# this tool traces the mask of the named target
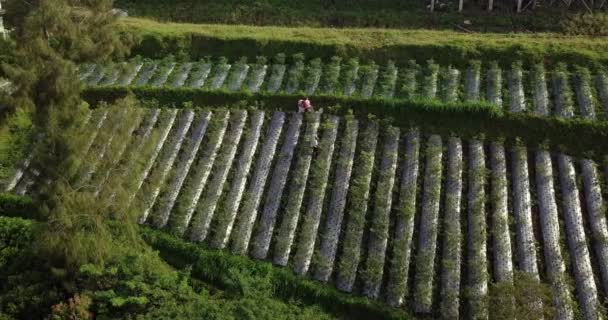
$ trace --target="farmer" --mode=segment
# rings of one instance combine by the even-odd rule
[[[298,112],[314,112],[314,109],[309,99],[307,97],[304,99],[300,99],[298,102]]]

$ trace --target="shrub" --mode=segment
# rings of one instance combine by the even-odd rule
[[[33,200],[29,197],[25,196],[19,196],[7,193],[0,193],[0,216],[12,217],[33,218],[39,218],[38,209],[34,204]]]
[[[6,274],[5,271],[20,254],[22,250],[28,246],[32,238],[33,222],[19,218],[14,218],[0,217],[0,274]]]
[[[272,296],[283,300],[300,302],[304,304],[314,304],[326,311],[339,317],[349,319],[408,319],[407,314],[401,310],[394,309],[386,306],[379,302],[341,293],[323,284],[298,277],[287,268],[275,268],[269,262],[255,261],[247,257],[231,255],[229,252],[206,250],[197,244],[189,243],[161,231],[145,228],[141,228],[143,237],[153,248],[159,250],[162,257],[174,267],[179,268],[192,265],[192,277],[225,291],[241,296],[243,301],[251,301],[252,297],[257,295],[258,302]],[[262,304],[247,311],[259,315],[258,318],[264,318],[264,309],[271,308]],[[283,318],[284,314],[279,315],[275,313],[274,318]]]
[[[0,181],[9,181],[9,178],[13,175],[18,163],[26,157],[28,151],[31,151],[30,147],[34,130],[31,117],[31,113],[20,109],[17,110],[11,114],[3,115],[4,109],[0,106],[0,119],[2,120],[2,125],[0,125]],[[3,182],[0,182],[0,188],[4,189]],[[1,100],[0,105],[5,105]]]
[[[93,315],[90,313],[89,309],[92,303],[91,298],[85,295],[76,295],[72,298],[71,298],[66,302],[62,302],[53,306],[50,318],[50,320],[73,320],[92,319]]]
[[[563,32],[569,35],[581,35],[599,37],[603,37],[608,36],[608,14],[604,13],[585,13],[572,16],[562,22],[561,27]]]
[[[553,303],[551,288],[546,284],[541,283],[531,275],[521,272],[515,272],[513,283],[506,281],[492,284],[490,287],[489,302],[490,310],[492,310],[492,317],[496,319],[520,319],[541,318],[550,319],[554,317],[555,309]]]

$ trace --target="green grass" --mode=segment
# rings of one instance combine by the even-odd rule
[[[443,65],[467,66],[471,59],[496,60],[506,67],[515,61],[521,60],[525,64],[544,62],[550,65],[560,62],[596,66],[608,64],[608,40],[601,38],[594,38],[579,36],[566,36],[555,33],[543,33],[527,34],[517,33],[503,34],[497,33],[473,34],[443,30],[411,30],[347,28],[348,29],[302,27],[298,28],[282,27],[268,27],[236,25],[165,23],[139,18],[125,18],[121,23],[123,29],[141,36],[142,42],[134,48],[134,54],[157,58],[171,54],[195,59],[209,55],[224,56],[235,58],[246,56],[253,60],[258,55],[274,56],[279,53],[294,54],[302,51],[307,57],[329,58],[335,55],[346,57],[358,57],[382,62],[392,60],[404,66],[410,59],[425,61],[430,58]]]
[[[62,287],[65,276],[60,269],[50,272],[31,248],[33,241],[37,241],[36,234],[44,222],[0,215],[0,272],[0,318],[45,318],[53,308],[49,307],[75,296],[87,296],[93,299],[91,305],[82,307],[96,313],[99,318],[110,319],[139,318],[157,319],[287,319],[410,319],[405,311],[388,307],[380,302],[341,293],[325,284],[294,275],[290,269],[273,267],[269,262],[255,261],[243,256],[234,256],[227,252],[207,249],[161,231],[145,227],[140,228],[140,234],[152,249],[134,252],[127,250],[104,265],[88,264],[82,265],[74,276],[78,280]],[[30,200],[24,197],[21,202]]]
[[[464,13],[457,12],[457,2],[448,2],[449,8],[441,9],[431,14],[425,7],[426,1],[380,0],[336,0],[332,1],[318,0],[291,1],[287,0],[225,0],[221,1],[205,0],[115,0],[115,6],[129,10],[130,15],[177,22],[297,26],[366,27],[413,28],[456,29],[455,25],[462,25],[465,20],[471,21],[471,25],[466,25],[466,29],[485,32],[492,31],[504,32],[515,31],[555,31],[560,29],[559,19],[563,16],[561,9],[543,9],[535,11],[527,11],[522,14],[516,15],[511,13],[512,8],[497,4],[495,12],[488,13],[483,2],[475,3],[465,2]]]
[[[402,309],[397,309],[389,307],[380,302],[339,292],[335,289],[325,284],[295,275],[289,268],[274,267],[270,262],[252,260],[245,256],[236,256],[224,251],[206,249],[199,245],[187,242],[161,231],[143,227],[141,233],[146,242],[154,249],[159,251],[161,257],[169,264],[175,268],[180,269],[190,267],[192,277],[215,287],[229,292],[242,286],[261,284],[267,285],[270,289],[272,297],[286,301],[295,301],[304,306],[316,306],[320,310],[340,319],[407,319],[412,318]]]
[[[0,216],[0,308],[0,319],[85,319],[74,314],[75,310],[94,313],[97,319],[288,319],[311,320],[340,318],[340,314],[332,313],[314,302],[305,303],[297,298],[285,299],[273,293],[273,278],[268,276],[273,267],[261,263],[249,262],[220,270],[214,279],[192,277],[188,266],[182,265],[176,270],[162,260],[154,250],[127,251],[104,264],[84,264],[72,275],[74,280],[67,280],[63,270],[49,268],[32,248],[38,240],[37,233],[45,222]],[[197,262],[196,268],[204,268],[207,276],[211,272],[201,260],[203,256],[208,257],[210,267],[234,262],[229,258],[218,254],[203,253],[190,245],[191,259]],[[146,238],[159,245],[183,241],[141,229]],[[164,251],[162,255],[173,262],[181,252]],[[60,305],[70,316],[57,317]],[[171,248],[182,248],[176,245]]]

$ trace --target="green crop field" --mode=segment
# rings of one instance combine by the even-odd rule
[[[586,5],[598,11],[586,30],[602,27],[602,3],[572,2],[569,7],[553,3],[521,1],[523,13],[515,13],[511,3],[470,1],[457,13],[458,2],[429,2],[438,9],[431,14],[424,3],[387,0],[325,1],[116,1],[115,6],[128,10],[133,17],[119,17],[108,0],[42,0],[29,3],[2,1],[10,31],[0,44],[0,205],[0,319],[604,319],[608,303],[608,38],[566,35],[562,22]],[[304,98],[311,99],[311,113],[298,110]],[[298,22],[289,21],[306,12],[319,12]],[[473,19],[472,27],[463,29],[462,19]],[[518,32],[532,26],[543,32]]]

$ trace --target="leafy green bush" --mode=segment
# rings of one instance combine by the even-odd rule
[[[82,293],[92,298],[93,302],[91,309],[98,317],[118,319],[134,318],[138,315],[144,315],[149,318],[167,318],[190,319],[199,318],[205,309],[202,297],[192,290],[188,282],[189,276],[187,272],[178,273],[171,269],[165,264],[152,252],[145,252],[141,254],[128,254],[104,266],[89,264],[81,266],[76,278]]]
[[[290,301],[282,301],[273,296],[272,268],[269,264],[258,268],[250,268],[253,264],[231,264],[235,261],[226,261],[230,268],[224,268],[222,278],[215,283],[224,283],[224,291],[210,283],[191,278],[189,267],[177,272],[161,260],[157,254],[148,249],[127,251],[103,265],[93,264],[84,264],[73,275],[63,269],[51,269],[34,252],[27,249],[32,242],[36,223],[18,218],[0,217],[0,278],[0,319],[161,319],[332,319],[330,315],[318,306],[307,306]]]
[[[72,320],[91,319],[93,314],[88,311],[92,302],[91,298],[85,295],[77,295],[71,298],[66,302],[62,302],[53,306],[52,309],[52,313],[49,320]]]
[[[34,219],[39,218],[38,209],[31,198],[26,196],[19,196],[7,193],[0,193],[0,216],[13,217],[18,217]]]
[[[7,269],[15,260],[24,248],[28,247],[32,237],[33,222],[19,218],[14,218],[0,217],[0,274],[5,274]]]
[[[585,13],[572,16],[562,22],[561,27],[564,33],[571,35],[581,35],[599,37],[603,37],[608,36],[608,14],[604,13]]]
[[[533,318],[537,319],[542,318],[553,318],[555,313],[555,307],[553,301],[551,288],[546,284],[541,283],[531,275],[521,272],[515,272],[513,282],[506,282],[495,283],[490,286],[489,303],[493,319],[508,319],[525,318],[529,319]]]
[[[253,298],[257,296],[258,302],[268,300],[272,297],[287,301],[295,301],[304,304],[316,305],[338,317],[350,319],[405,319],[409,318],[403,311],[387,307],[383,303],[349,295],[340,292],[323,284],[296,276],[289,269],[273,267],[269,262],[254,261],[247,257],[232,255],[228,252],[207,250],[195,244],[186,242],[164,232],[147,228],[142,228],[142,234],[145,240],[155,249],[159,250],[161,256],[171,265],[178,268],[191,266],[192,277],[209,284],[248,302],[244,304],[252,308],[247,311],[247,315],[257,315],[252,318],[270,319],[264,310],[271,307],[261,304],[249,306]],[[274,313],[273,318],[285,318],[286,314]],[[277,307],[277,311],[282,310]]]
[[[8,181],[13,174],[19,162],[26,157],[29,147],[31,143],[33,128],[31,113],[24,111],[20,109],[6,116],[2,114],[5,110],[1,108],[4,105],[0,99],[0,118],[1,122],[0,127],[0,181]],[[4,188],[2,182],[0,182],[0,188]]]

